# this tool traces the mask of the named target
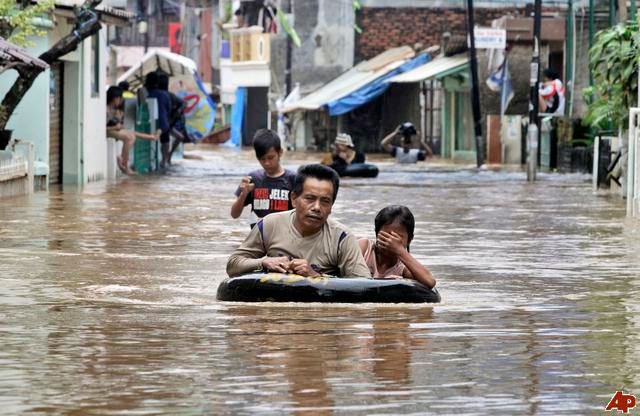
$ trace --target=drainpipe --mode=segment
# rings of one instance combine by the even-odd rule
[[[573,75],[574,57],[574,51],[575,15],[573,7],[573,0],[568,0],[567,20],[566,29],[567,27],[565,55],[566,56],[565,79],[565,84],[567,85],[565,101],[566,99],[565,111],[565,115],[572,116],[573,83],[574,83]]]
[[[472,106],[474,121],[476,156],[477,167],[480,168],[482,166],[484,159],[481,118],[479,90],[479,84],[477,70],[477,63],[474,32],[475,25],[474,20],[474,11],[473,0],[467,0],[467,28],[469,36],[469,55],[472,86]]]
[[[426,130],[427,126],[426,115],[426,98],[427,92],[426,85],[426,81],[421,81],[419,85],[420,91],[419,97],[420,111],[420,139],[422,143],[426,143]]]
[[[285,98],[288,96],[292,89],[292,42],[291,37],[287,33],[286,40],[286,56],[285,79]],[[286,0],[283,12],[287,14],[291,14],[293,12],[292,7],[292,0]],[[295,24],[295,19],[293,23]]]
[[[594,28],[595,24],[594,17],[594,0],[589,0],[589,25],[588,23],[589,31],[589,51],[593,45],[594,35]],[[592,86],[593,84],[593,75],[590,68],[589,70],[589,85]],[[636,0],[631,0],[634,1]]]

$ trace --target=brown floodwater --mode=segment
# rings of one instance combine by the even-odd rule
[[[413,210],[418,225],[411,252],[432,269],[444,301],[437,306],[281,304],[235,304],[216,301],[216,288],[224,276],[226,258],[248,232],[247,218],[232,221],[228,212],[239,177],[257,165],[250,151],[200,149],[192,154],[201,158],[180,161],[171,174],[125,178],[115,183],[90,184],[82,189],[69,187],[0,201],[0,414],[36,414],[230,414],[249,415],[322,414],[387,415],[394,414],[600,414],[617,388],[640,395],[639,299],[640,227],[625,217],[624,204],[618,197],[592,194],[588,175],[541,174],[537,183],[528,185],[522,172],[497,172],[430,163],[407,167],[383,162],[379,178],[343,180],[333,216],[351,227],[357,235],[372,237],[374,213],[389,203],[404,203]],[[284,161],[291,168],[313,157],[297,155]]]

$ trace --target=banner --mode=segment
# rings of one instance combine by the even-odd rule
[[[501,93],[501,110],[500,108],[501,115],[504,115],[507,107],[514,96],[514,93],[511,79],[508,67],[508,61],[505,54],[502,64],[487,78],[486,83],[490,90]]]
[[[184,112],[186,129],[191,138],[198,141],[211,132],[214,126],[216,111],[216,105],[206,92],[200,78],[195,71],[193,74],[194,81],[194,85],[185,85],[181,81],[181,87],[175,94],[185,102],[186,106]]]

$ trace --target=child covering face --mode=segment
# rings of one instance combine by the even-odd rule
[[[364,239],[359,240],[359,244],[366,263],[374,279],[399,278],[406,278],[413,279],[431,288],[436,285],[436,281],[429,270],[410,254],[409,246],[413,238],[415,222],[413,215],[406,206],[394,205],[383,208],[376,216],[375,225],[376,241]]]

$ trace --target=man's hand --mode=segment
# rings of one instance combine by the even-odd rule
[[[402,239],[397,233],[393,232],[389,233],[383,231],[379,231],[377,238],[377,243],[379,247],[383,249],[393,253],[399,256],[405,252],[406,252],[406,248],[403,243]]]
[[[306,259],[292,259],[289,264],[289,272],[290,272],[306,277],[313,277],[320,276],[320,273],[316,272],[311,266]]]
[[[246,176],[242,178],[242,179],[239,187],[242,193],[248,194],[249,193],[255,188],[255,184],[252,181],[251,177],[247,176]]]
[[[280,257],[269,257],[265,258],[262,262],[262,266],[265,270],[283,273],[287,273],[289,270],[291,261],[285,255]]]

